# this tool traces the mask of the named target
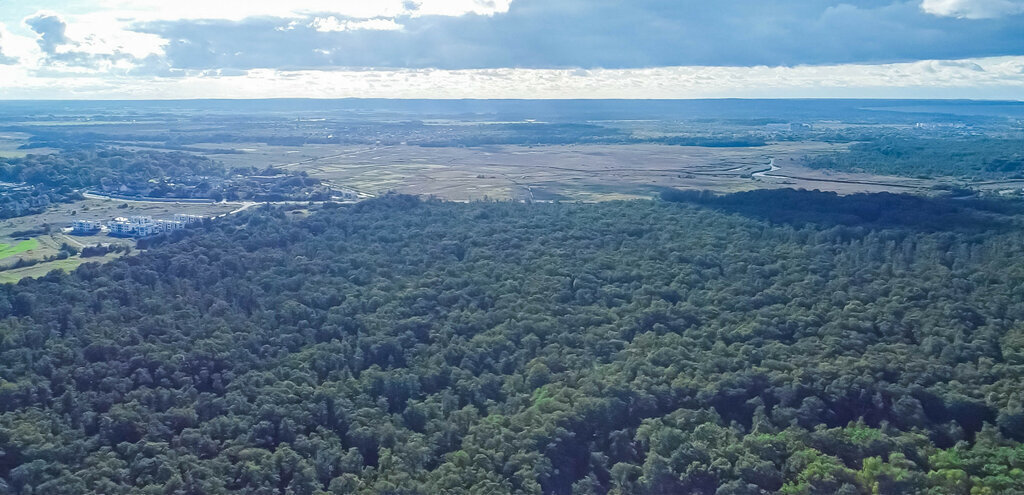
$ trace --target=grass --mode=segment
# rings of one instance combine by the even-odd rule
[[[0,259],[6,258],[12,256],[31,250],[38,249],[39,245],[39,241],[35,239],[22,241],[12,246],[9,244],[0,243]]]
[[[98,262],[105,263],[113,260],[120,256],[120,254],[114,253],[102,257],[90,258],[75,257],[62,260],[41,263],[32,266],[10,270],[0,271],[0,284],[11,283],[16,283],[22,279],[40,277],[45,275],[54,270],[61,270],[66,272],[70,272],[85,263],[92,262]]]
[[[33,278],[42,276],[54,270],[72,271],[85,261],[80,258],[68,258],[68,259],[42,263],[28,267],[2,271],[0,271],[0,284],[5,283],[16,283],[24,278]]]

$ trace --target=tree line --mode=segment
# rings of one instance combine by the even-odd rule
[[[851,145],[849,151],[826,154],[809,158],[806,162],[810,167],[846,171],[863,172],[912,177],[953,177],[975,179],[1024,178],[1024,139],[1018,131],[1016,135],[998,136],[967,135],[934,137],[884,136]]]

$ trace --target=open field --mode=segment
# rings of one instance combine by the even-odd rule
[[[85,263],[93,262],[104,263],[117,259],[121,254],[114,253],[99,257],[92,257],[88,258],[74,257],[62,260],[40,263],[32,266],[14,269],[10,270],[0,271],[0,284],[7,283],[16,283],[22,279],[27,278],[31,278],[43,276],[54,270],[70,271]]]
[[[0,158],[20,158],[30,154],[44,154],[56,152],[57,151],[49,148],[39,148],[23,150],[18,148],[29,142],[30,135],[25,133],[17,132],[0,132]]]
[[[366,193],[379,194],[387,191],[436,196],[452,200],[500,199],[593,201],[649,197],[666,187],[734,192],[759,188],[789,187],[835,191],[841,193],[926,191],[944,181],[814,170],[800,165],[802,158],[842,149],[846,146],[817,142],[795,142],[756,147],[726,147],[720,148],[658,145],[588,145],[455,147],[310,145],[294,147],[247,144],[238,147],[244,154],[210,156],[230,166],[274,166],[297,171]]]
[[[18,147],[28,143],[71,149],[94,146],[204,154],[231,167],[275,167],[306,172],[335,186],[353,188],[367,197],[391,190],[461,201],[486,198],[532,200],[597,200],[648,197],[667,187],[733,192],[759,188],[796,187],[840,192],[931,192],[936,185],[961,186],[1018,194],[1024,182],[1012,153],[992,152],[991,144],[1020,138],[1020,103],[978,104],[969,102],[873,100],[615,101],[584,101],[270,100],[237,102],[8,102],[0,105],[0,157],[24,155]],[[964,142],[971,157],[1006,161],[990,171],[976,163],[946,163],[940,158],[929,173],[912,173],[898,167],[824,167],[834,170],[864,170],[873,172],[834,173],[803,167],[806,159],[884,140],[902,146],[911,165],[921,143]],[[56,151],[37,147],[32,153]]]
[[[15,255],[36,249],[39,247],[39,241],[36,239],[30,239],[21,241],[14,245],[2,243],[0,243],[0,259]]]
[[[937,185],[956,181],[951,180],[913,178],[860,173],[853,173],[809,168],[802,165],[801,157],[784,156],[773,160],[771,170],[754,174],[753,178],[760,183],[762,187],[789,187],[799,189],[834,191],[842,194],[865,192],[927,192]]]

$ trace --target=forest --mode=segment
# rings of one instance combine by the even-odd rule
[[[1024,494],[1024,235],[1017,210],[983,205],[953,207],[945,200],[919,204],[935,221],[926,229],[880,214],[852,215],[874,199],[886,207],[918,200],[868,195],[849,201],[788,190],[775,193],[783,213],[766,215],[746,206],[751,196],[711,198],[699,193],[670,194],[663,200],[587,204],[455,203],[393,195],[352,205],[326,204],[306,212],[264,206],[148,242],[137,255],[0,287],[0,495],[160,494],[188,495],[463,494],[943,494]],[[812,208],[838,217],[797,217],[791,211]],[[992,222],[971,224],[977,214]]]
[[[843,195],[833,192],[784,189],[761,189],[729,194],[721,194],[705,190],[681,190],[666,188],[658,196],[665,201],[690,203],[778,223],[785,223],[797,225],[812,224],[819,226],[858,226],[874,228],[902,228],[931,231],[948,230],[970,231],[977,233],[1020,228],[1024,212],[1024,206],[1020,202],[974,196],[971,190],[954,190],[931,197],[908,194],[880,193],[860,193]]]
[[[59,154],[29,155],[23,158],[7,159],[0,163],[0,180],[4,181],[54,187],[65,186],[72,188],[96,187],[105,185],[137,187],[154,179],[165,177],[222,176],[228,172],[211,160],[183,153],[136,152],[120,150],[90,150]]]
[[[921,138],[902,136],[889,136],[853,144],[849,151],[818,156],[808,159],[808,165],[815,168],[916,177],[955,177],[979,179],[1010,178],[1024,178],[1024,140],[1018,131],[1014,136],[997,137],[981,135],[933,138]]]

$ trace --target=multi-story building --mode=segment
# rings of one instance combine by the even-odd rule
[[[133,216],[128,218],[122,217],[116,218],[107,225],[110,234],[118,236],[144,237],[167,232],[184,229],[188,222],[183,220],[165,220],[161,219],[155,220],[149,217],[141,216]]]
[[[186,226],[185,222],[177,220],[157,220],[154,222],[154,226],[157,232],[168,232],[182,229]]]
[[[94,220],[76,219],[72,225],[72,232],[76,234],[90,234],[95,233],[101,230],[102,224],[98,221]]]
[[[182,222],[186,225],[190,225],[200,223],[204,220],[204,217],[199,215],[185,214],[174,214],[174,221]]]
[[[136,235],[137,227],[138,223],[131,221],[131,219],[123,217],[118,217],[107,224],[108,230],[111,235],[122,236],[132,236]]]

